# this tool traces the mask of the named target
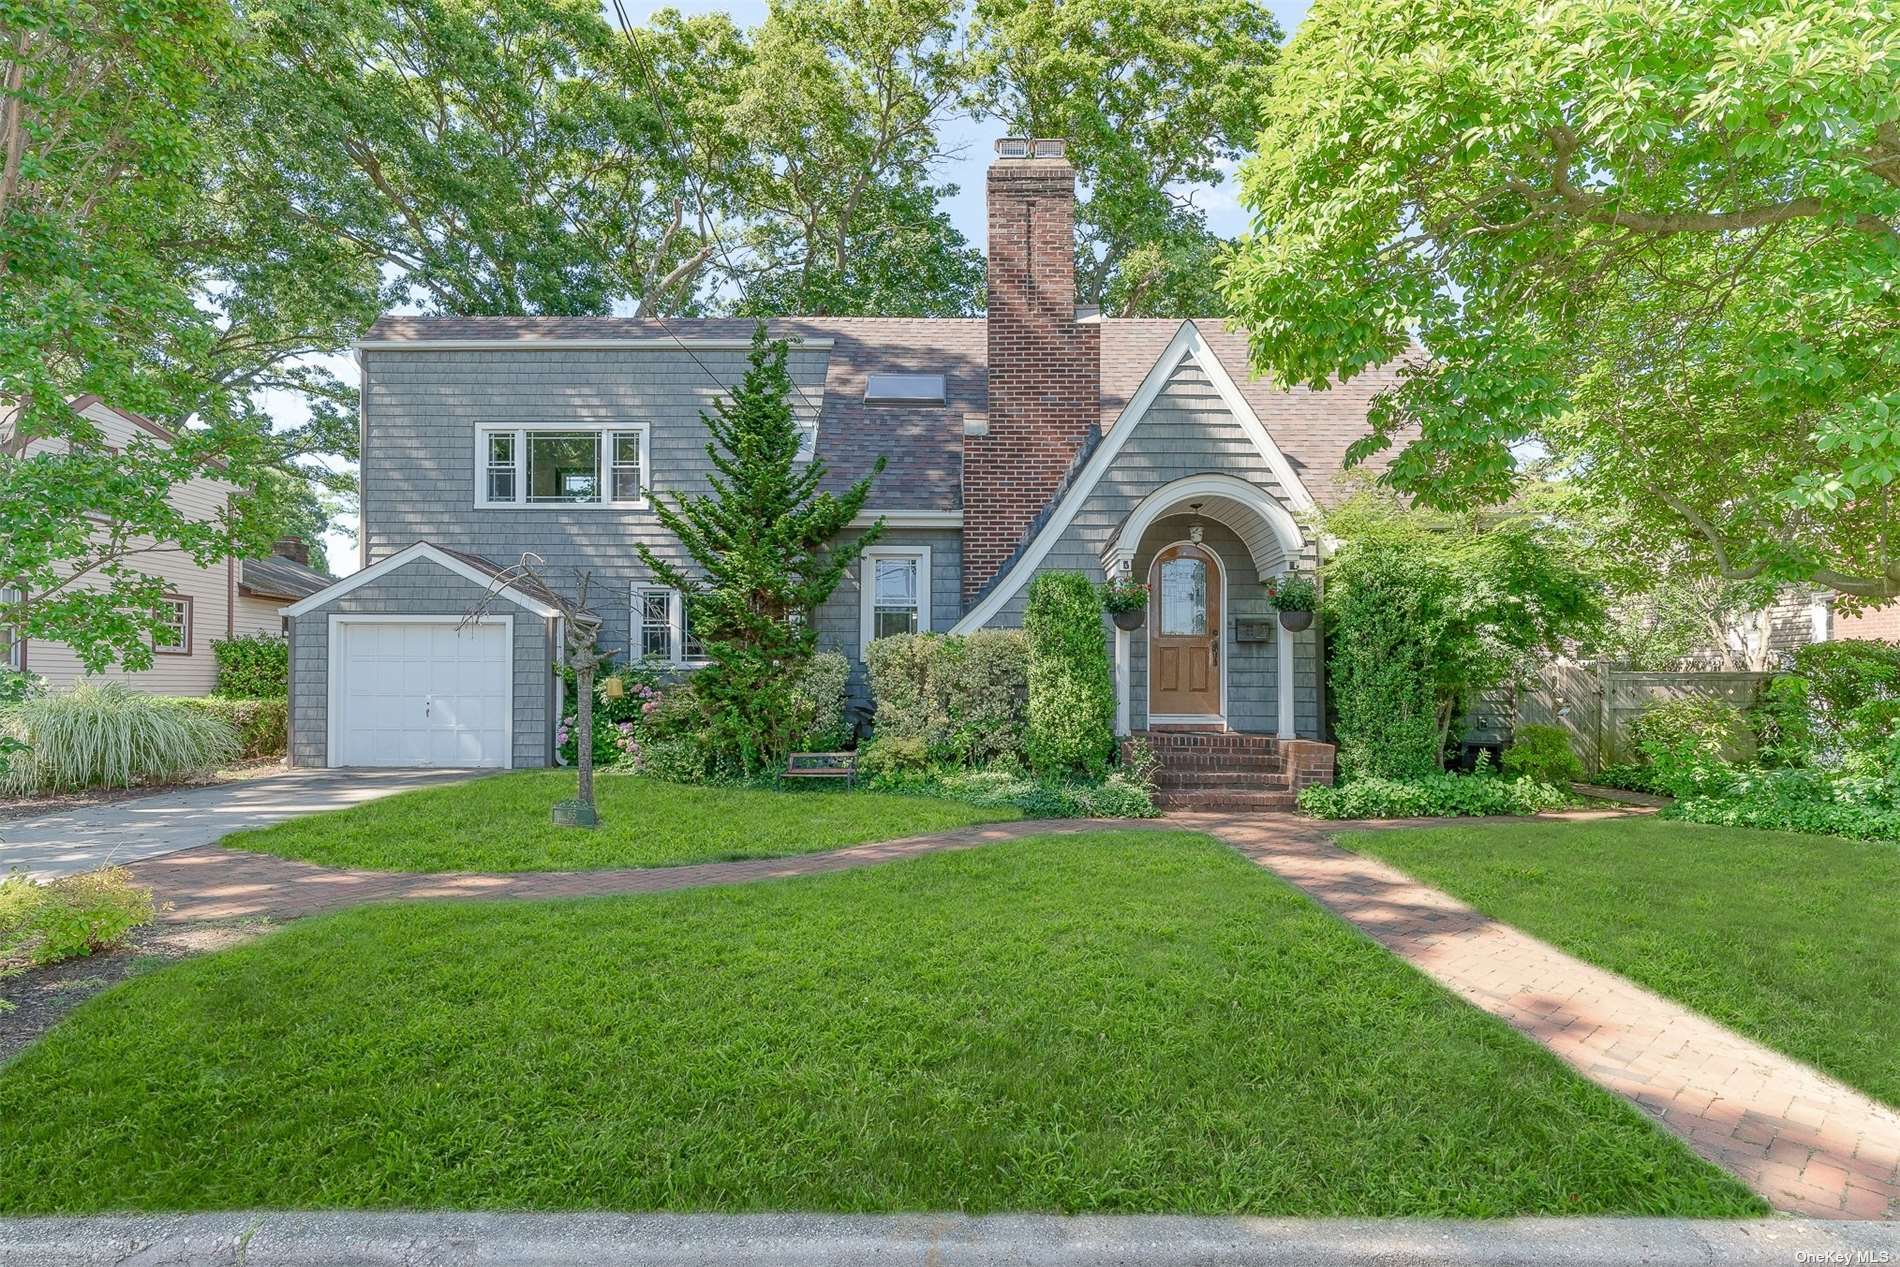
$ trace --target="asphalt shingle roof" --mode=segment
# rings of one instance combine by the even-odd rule
[[[987,327],[983,318],[809,318],[768,319],[771,337],[832,340],[820,410],[819,454],[830,469],[824,486],[836,492],[867,473],[880,455],[889,461],[872,497],[878,508],[956,509],[961,507],[963,417],[987,410]],[[1227,330],[1219,319],[1200,319],[1196,326],[1316,499],[1325,505],[1341,496],[1344,450],[1365,432],[1368,399],[1395,379],[1396,367],[1366,372],[1342,388],[1284,391],[1250,372],[1246,335]],[[550,339],[749,339],[756,323],[744,318],[676,319],[581,317],[391,317],[378,320],[365,336],[365,342]],[[1102,325],[1101,426],[1109,429],[1182,323],[1177,319],[1106,319]],[[926,372],[946,375],[946,397],[942,405],[866,404],[862,398],[869,373]]]

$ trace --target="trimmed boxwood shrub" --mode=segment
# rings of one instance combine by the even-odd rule
[[[1022,752],[1028,697],[1028,640],[1019,630],[981,630],[966,636],[927,634],[894,636],[873,641],[866,651],[866,663],[875,710],[874,727],[879,739],[915,739],[923,745],[927,760],[969,766],[983,765],[998,757],[1018,758]]]
[[[214,691],[217,696],[231,698],[275,698],[288,696],[288,643],[283,637],[259,633],[211,641],[211,646],[217,668]]]
[[[1323,819],[1363,819],[1459,816],[1526,815],[1562,807],[1570,800],[1561,788],[1525,779],[1436,773],[1409,779],[1393,779],[1370,775],[1339,786],[1312,785],[1302,790],[1298,799],[1300,810]]]
[[[1101,605],[1094,584],[1080,572],[1049,572],[1038,575],[1030,585],[1024,626],[1029,645],[1026,756],[1038,773],[1053,775],[1079,772],[1099,779],[1107,767],[1114,745],[1115,699]]]
[[[1571,746],[1567,732],[1557,725],[1527,724],[1515,728],[1511,744],[1502,755],[1501,766],[1505,774],[1515,777],[1525,777],[1537,782],[1561,787],[1582,779],[1584,773],[1582,765]]]

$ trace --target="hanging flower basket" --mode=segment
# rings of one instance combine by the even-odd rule
[[[1132,632],[1143,624],[1149,594],[1147,586],[1130,578],[1112,578],[1099,587],[1103,605],[1118,629]]]
[[[1271,577],[1262,584],[1268,604],[1278,611],[1281,625],[1288,631],[1297,632],[1310,627],[1318,601],[1317,586],[1311,578],[1301,573],[1288,573],[1281,576]]]

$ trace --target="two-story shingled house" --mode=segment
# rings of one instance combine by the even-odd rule
[[[1059,142],[1004,141],[988,176],[989,258],[986,319],[783,318],[768,323],[771,336],[789,339],[797,405],[832,488],[843,488],[887,457],[864,520],[885,519],[888,531],[816,617],[823,642],[858,661],[873,637],[906,630],[963,631],[1020,624],[1029,579],[1046,568],[1151,578],[1154,597],[1145,627],[1130,635],[1109,627],[1122,731],[1163,733],[1184,767],[1232,764],[1256,804],[1284,794],[1288,769],[1326,769],[1317,629],[1290,635],[1271,619],[1259,581],[1314,559],[1306,511],[1336,495],[1345,447],[1365,430],[1366,399],[1388,380],[1371,373],[1333,392],[1284,391],[1248,374],[1246,339],[1213,321],[1103,319],[1074,306],[1074,175]],[[362,342],[362,571],[292,606],[292,761],[308,765],[538,766],[551,763],[560,692],[556,609],[519,588],[480,625],[460,627],[497,572],[533,550],[555,578],[588,568],[606,648],[689,666],[698,652],[680,596],[656,585],[632,547],[638,541],[685,560],[652,513],[653,496],[706,487],[705,411],[743,375],[753,325],[745,320],[393,317],[378,321]]]

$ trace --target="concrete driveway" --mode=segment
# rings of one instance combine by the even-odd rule
[[[468,770],[346,769],[288,769],[282,772],[218,785],[119,800],[98,805],[0,821],[0,876],[15,868],[42,880],[211,844],[235,830],[269,825],[296,817],[341,808],[409,790],[496,772]]]

